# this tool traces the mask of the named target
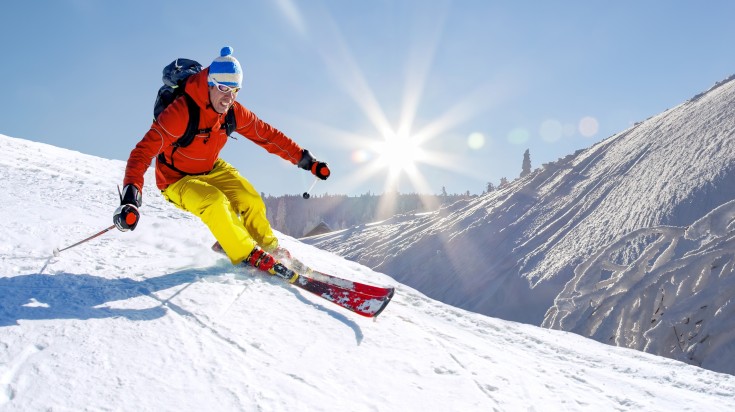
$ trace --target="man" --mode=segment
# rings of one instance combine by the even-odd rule
[[[150,129],[132,151],[127,162],[120,205],[115,212],[113,220],[120,231],[134,230],[140,218],[138,208],[141,204],[145,170],[149,167],[152,158],[156,157],[156,184],[165,198],[178,207],[197,215],[208,227],[234,265],[244,261],[262,270],[274,273],[283,268],[270,253],[276,250],[278,242],[266,217],[265,204],[257,191],[234,167],[218,157],[221,150],[228,140],[225,124],[230,108],[234,112],[235,130],[256,144],[324,180],[329,177],[330,171],[326,163],[315,160],[310,153],[302,148],[281,132],[264,122],[234,99],[242,86],[242,70],[230,47],[225,47],[210,66],[186,79],[184,91],[199,108],[199,132],[188,146],[182,147],[174,143],[186,132],[190,114],[186,95],[181,95],[158,115]]]

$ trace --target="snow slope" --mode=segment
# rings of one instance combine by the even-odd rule
[[[140,227],[129,234],[113,231],[51,258],[51,249],[72,244],[108,226],[117,201],[115,185],[122,177],[124,164],[0,135],[0,211],[5,223],[0,249],[0,403],[2,410],[239,411],[306,411],[591,410],[726,410],[735,408],[735,376],[721,374],[637,351],[603,345],[574,334],[490,318],[439,303],[389,277],[287,237],[281,241],[306,263],[316,268],[366,282],[396,286],[398,290],[393,302],[376,322],[351,314],[332,304],[244,268],[235,268],[207,249],[212,237],[200,222],[163,201],[148,178]]]
[[[625,236],[602,250],[576,269],[574,278],[566,285],[547,315],[543,326],[572,331],[620,346],[642,350],[692,363],[713,370],[734,374],[733,361],[735,357],[735,260],[735,231],[730,230],[735,218],[735,200],[719,207],[688,228],[666,226],[642,229]]]
[[[467,203],[460,203],[430,215],[406,216],[367,226],[313,238],[306,242],[392,275],[395,279],[445,303],[505,319],[574,331],[607,343],[640,349],[735,374],[735,336],[726,331],[732,330],[732,267],[729,263],[734,250],[729,243],[730,214],[718,219],[707,218],[709,212],[735,199],[735,80],[731,77],[678,106],[638,124],[593,146],[535,170],[507,187]],[[699,241],[684,235],[687,225],[707,226]],[[698,222],[701,218],[711,223],[718,240],[709,245],[711,227]],[[697,331],[690,331],[693,321],[707,318]],[[698,332],[709,323],[713,328],[709,333]],[[694,347],[706,335],[715,338]],[[666,308],[662,322],[656,322]],[[713,273],[704,273],[710,264]],[[662,288],[667,297],[657,295]]]

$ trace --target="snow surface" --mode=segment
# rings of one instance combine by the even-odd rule
[[[542,167],[502,189],[472,201],[456,204],[429,215],[398,217],[378,224],[310,238],[306,242],[383,272],[439,301],[492,316],[579,333],[606,343],[650,352],[718,371],[735,374],[735,190],[735,75],[680,105],[640,123],[593,146]]]
[[[281,235],[282,243],[311,267],[360,281],[397,287],[396,298],[376,322],[350,313],[332,304],[244,268],[235,268],[208,248],[213,239],[200,221],[168,204],[157,194],[149,174],[140,226],[133,233],[109,232],[52,258],[53,248],[68,246],[108,226],[118,201],[115,184],[121,180],[125,164],[45,145],[0,135],[0,209],[5,228],[0,247],[0,406],[3,410],[266,411],[370,411],[661,410],[734,410],[735,376],[717,373],[647,353],[604,345],[575,334],[495,319],[443,304],[368,268]],[[733,212],[729,209],[711,217],[711,223]],[[692,228],[691,233],[709,233],[703,228]]]

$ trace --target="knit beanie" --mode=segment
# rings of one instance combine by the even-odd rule
[[[215,58],[209,67],[208,85],[215,86],[213,80],[220,84],[226,85],[232,87],[241,87],[242,81],[242,72],[240,64],[237,59],[232,56],[233,50],[231,47],[228,46],[221,48],[220,57]]]

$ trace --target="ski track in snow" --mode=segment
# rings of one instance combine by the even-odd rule
[[[494,319],[439,303],[387,276],[282,235],[281,242],[306,265],[358,281],[397,287],[396,296],[377,322],[352,314],[320,298],[243,268],[235,268],[208,248],[213,240],[202,223],[167,204],[148,185],[145,190],[141,224],[133,233],[112,232],[51,258],[53,248],[69,245],[107,226],[117,202],[114,183],[122,177],[123,164],[0,135],[0,174],[0,213],[9,218],[7,234],[0,246],[0,407],[9,410],[270,411],[295,410],[311,411],[540,410],[710,410],[735,408],[735,378],[633,350],[611,347],[568,333]]]

